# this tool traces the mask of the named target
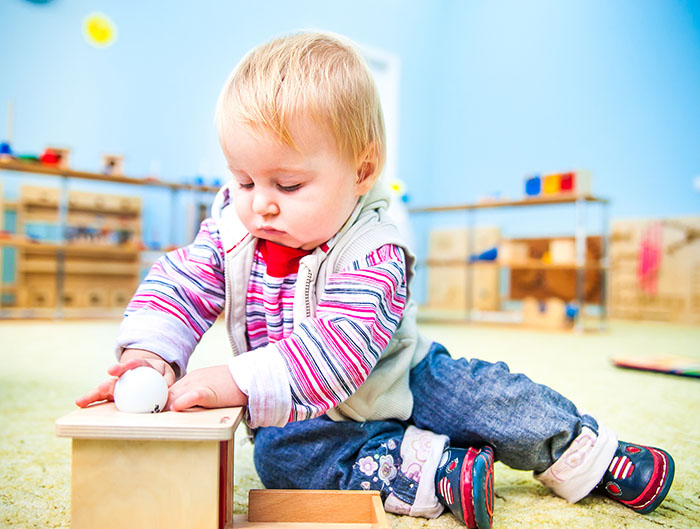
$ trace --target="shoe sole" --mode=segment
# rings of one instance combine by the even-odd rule
[[[468,528],[490,529],[492,525],[494,506],[494,454],[491,447],[486,446],[478,450],[473,448],[469,449],[461,470],[461,479],[462,487],[461,491],[463,512],[465,524]],[[470,504],[464,500],[470,499]]]

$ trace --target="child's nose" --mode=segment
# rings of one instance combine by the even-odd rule
[[[275,202],[267,193],[263,192],[257,192],[254,197],[252,205],[252,208],[255,213],[262,216],[269,215],[274,215],[279,213],[279,208]]]

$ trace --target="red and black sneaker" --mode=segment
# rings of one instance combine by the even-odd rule
[[[673,458],[665,451],[657,448],[627,443],[620,441],[614,457],[599,486],[611,497],[625,505],[642,514],[650,513],[660,505],[666,496],[672,484],[675,468]]]
[[[494,495],[494,452],[490,446],[485,446],[479,449],[475,448],[464,449],[447,447],[444,451],[437,471],[435,480],[437,497],[445,506],[449,508],[453,515],[470,529],[490,529],[493,521]]]

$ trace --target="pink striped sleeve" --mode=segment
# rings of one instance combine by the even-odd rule
[[[212,219],[207,219],[201,224],[200,229],[193,243],[185,247],[170,252],[161,257],[153,266],[127,307],[125,316],[134,317],[141,311],[153,311],[167,314],[179,320],[195,341],[199,340],[204,332],[212,325],[223,309],[225,300],[224,261],[224,254],[219,233],[215,223]]]
[[[289,420],[302,420],[320,415],[350,397],[367,378],[391,339],[401,319],[406,302],[407,291],[404,254],[401,249],[391,245],[386,245],[353,264],[349,269],[330,277],[317,307],[316,316],[303,321],[291,335],[276,343],[287,365],[290,375],[292,406]]]

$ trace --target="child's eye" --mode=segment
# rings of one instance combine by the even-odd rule
[[[301,188],[301,184],[297,184],[289,186],[278,185],[278,187],[281,191],[286,192],[288,193],[293,192]]]
[[[251,189],[255,186],[254,185],[251,181],[251,183],[239,183],[239,187],[242,189]]]

